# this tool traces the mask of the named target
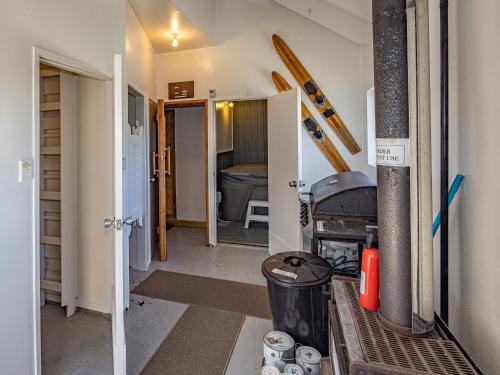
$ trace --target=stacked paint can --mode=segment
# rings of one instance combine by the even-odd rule
[[[288,374],[297,375],[304,375],[304,370],[297,364],[287,364],[284,369],[284,373]]]
[[[272,331],[265,334],[263,339],[264,355],[264,365],[261,370],[261,375],[302,375],[306,374],[315,375],[320,375],[320,365],[321,355],[319,351],[311,347],[307,346],[296,345],[294,339],[286,333],[279,331]]]
[[[305,373],[312,375],[320,375],[320,367],[321,355],[319,351],[311,347],[305,346],[299,346],[296,350],[296,364],[298,365],[303,369]]]
[[[279,369],[280,372],[284,370],[286,364],[293,363],[295,352],[295,341],[291,336],[283,332],[277,331],[272,331],[265,334],[263,339],[264,351],[264,361],[266,366],[273,366]]]
[[[281,375],[281,373],[279,369],[276,367],[274,366],[264,365],[261,370],[260,375]]]

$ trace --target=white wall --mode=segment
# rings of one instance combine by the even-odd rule
[[[124,52],[125,0],[102,0],[76,1],[48,0],[43,2],[32,0],[3,1],[0,16],[0,45],[3,52],[0,61],[0,124],[2,135],[0,139],[0,194],[3,198],[0,210],[0,294],[6,297],[0,311],[0,361],[3,373],[24,375],[35,373],[35,345],[33,317],[35,313],[33,302],[34,290],[33,274],[35,257],[33,253],[33,198],[34,190],[32,182],[17,183],[17,162],[21,159],[34,157],[34,142],[32,108],[33,89],[32,84],[32,46],[37,45],[80,60],[106,72],[112,72],[114,52]]]
[[[148,38],[129,3],[127,1],[126,32],[126,37],[125,41],[126,51],[126,61],[127,79],[128,83],[145,95],[154,100],[156,96],[155,56],[154,50]]]
[[[500,107],[498,103],[500,45],[493,40],[500,35],[500,26],[497,17],[500,12],[500,2],[493,0],[469,1],[451,0],[450,8],[450,184],[456,173],[465,175],[465,181],[450,210],[450,241],[449,245],[450,263],[450,327],[486,375],[500,373],[500,303],[498,288],[500,284],[500,266],[498,260],[498,245],[494,239],[497,228],[497,214],[500,210],[500,200],[498,196],[500,161],[498,154],[498,140],[500,136]],[[431,27],[431,54],[434,63],[431,67],[432,94],[433,162],[433,173],[434,211],[439,210],[439,110],[439,0],[432,0]],[[439,252],[439,243],[436,239],[434,249]],[[439,310],[438,298],[435,309]],[[438,262],[435,269],[440,270]]]
[[[175,110],[175,158],[176,180],[176,214],[178,220],[201,221],[206,221],[205,208],[205,148],[204,107],[193,107],[191,108],[179,108]]]
[[[216,108],[216,141],[217,153],[222,152],[233,151],[233,108],[225,103],[220,108]]]
[[[224,41],[213,47],[157,55],[156,66],[158,81],[157,91],[159,98],[166,98],[168,93],[168,82],[187,80],[195,80],[195,97],[200,98],[207,98],[209,89],[215,88],[219,99],[266,97],[278,93],[271,79],[271,70],[278,70],[292,85],[296,83],[275,51],[271,38],[273,33],[280,35],[294,51],[330,99],[359,143],[364,149],[365,139],[364,108],[366,85],[363,59],[367,58],[361,46],[268,0],[222,0],[217,2],[216,14],[218,38]],[[314,166],[305,169],[305,179],[308,184],[335,172],[329,162],[304,131],[304,153]],[[353,156],[349,153],[310,102],[304,95],[304,101],[329,135],[353,170],[362,170],[374,177],[374,169],[367,166],[365,151]]]

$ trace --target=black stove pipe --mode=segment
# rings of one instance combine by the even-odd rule
[[[377,164],[377,186],[380,265],[380,306],[379,315],[382,321],[394,330],[410,334],[412,325],[411,264],[410,207],[410,166],[390,166]],[[377,139],[386,138],[405,140],[409,139],[408,74],[406,5],[406,0],[372,0],[373,18],[373,38],[376,131]]]
[[[448,210],[449,160],[448,142],[449,122],[449,85],[448,74],[449,70],[448,59],[448,0],[440,0],[440,24],[441,28],[440,37],[440,44],[441,50],[440,54],[441,62],[441,165],[440,188],[440,208],[441,212],[440,235],[440,273],[441,277],[440,290],[440,316],[444,323],[448,324],[448,245],[449,241],[448,236]]]

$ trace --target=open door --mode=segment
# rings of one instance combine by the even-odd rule
[[[167,169],[170,163],[167,157],[169,157],[166,142],[166,130],[165,109],[163,100],[159,100],[157,112],[158,120],[158,151],[157,155],[158,163],[157,161],[158,168],[157,172],[158,176],[159,192],[159,253],[160,261],[167,261],[167,195]]]
[[[159,192],[156,161],[156,157],[158,150],[158,142],[157,103],[150,99],[148,105],[149,130],[150,166],[150,174],[149,172],[150,180],[150,220],[151,256],[153,256],[156,250],[156,244],[158,243],[159,215],[158,206],[159,208]]]
[[[300,223],[300,206],[299,195],[302,184],[301,147],[301,95],[297,88],[268,98],[268,162],[269,216],[269,250],[270,254],[286,251],[302,251],[302,235]]]
[[[114,178],[114,218],[105,220],[105,227],[114,229],[114,252],[113,261],[114,265],[113,286],[112,328],[113,344],[113,360],[114,374],[126,374],[126,348],[124,318],[124,290],[123,267],[124,258],[123,249],[124,235],[123,226],[127,224],[127,220],[123,220],[123,167],[122,163],[123,137],[123,98],[124,92],[122,71],[123,73],[123,63],[121,55],[115,55],[114,60],[114,75],[113,79],[114,89]]]

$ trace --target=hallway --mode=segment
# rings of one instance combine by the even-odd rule
[[[51,305],[42,308],[43,350],[43,373],[54,375],[81,374],[112,374],[111,322],[109,318],[86,311],[79,311],[70,319],[64,318],[61,308]],[[261,285],[265,285],[265,280],[260,271],[261,263],[268,256],[266,249],[252,248],[223,244],[216,247],[208,247],[204,245],[204,231],[200,229],[175,227],[168,231],[168,243],[169,259],[167,263],[153,260],[149,272],[130,271],[131,290],[156,270],[162,270]],[[127,346],[127,374],[139,374],[188,307],[184,304],[131,294],[129,310],[125,314],[125,319]],[[262,357],[262,337],[268,331],[272,330],[272,321],[246,316],[226,371],[226,375],[252,375],[258,373]],[[65,345],[53,345],[54,341]]]
[[[260,269],[262,262],[268,257],[267,249],[245,247],[226,244],[220,244],[216,247],[205,247],[205,235],[202,229],[175,227],[167,232],[169,261],[165,262],[153,260],[148,272],[131,271],[131,290],[156,270],[169,271],[260,285],[265,285],[265,279],[262,275]],[[131,294],[130,310],[126,314],[127,334],[127,365],[129,374],[137,374],[146,364],[157,348],[169,333],[186,309],[187,305],[174,302]],[[272,330],[272,323],[267,320],[247,316],[244,322],[226,371],[226,375],[249,375],[258,373],[262,358],[262,337],[268,331]],[[133,319],[135,323],[131,324]]]

